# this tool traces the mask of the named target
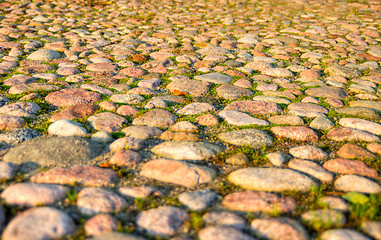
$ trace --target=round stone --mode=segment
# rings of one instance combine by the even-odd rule
[[[41,49],[34,52],[27,57],[27,59],[31,60],[46,61],[50,61],[56,59],[61,58],[61,54],[59,52],[49,49]]]

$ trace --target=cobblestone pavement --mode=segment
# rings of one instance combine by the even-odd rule
[[[241,240],[252,239],[293,240],[312,239],[335,240],[381,239],[381,187],[380,183],[381,87],[381,2],[377,0],[219,0],[158,0],[94,2],[54,0],[24,1],[0,0],[0,167],[1,188],[0,225],[3,239],[160,239]]]

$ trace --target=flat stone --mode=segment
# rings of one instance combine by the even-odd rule
[[[56,203],[65,199],[69,190],[69,188],[63,186],[50,184],[26,183],[18,183],[5,188],[0,197],[4,200],[7,205],[15,205],[21,207],[32,207],[42,205],[48,205]]]
[[[337,152],[337,154],[339,157],[352,159],[376,159],[377,157],[373,154],[370,152],[356,145],[352,144],[344,144]]]
[[[192,115],[204,113],[204,112],[215,111],[216,109],[214,106],[208,103],[200,102],[195,102],[187,105],[177,111],[178,114],[187,115]]]
[[[335,125],[331,120],[330,121],[327,117],[318,116],[309,124],[309,128],[310,127],[314,129],[323,130],[329,130],[336,126]]]
[[[233,78],[227,75],[219,73],[209,73],[207,74],[194,76],[194,79],[203,81],[212,83],[221,84],[227,84],[231,82]]]
[[[134,125],[140,125],[140,126],[144,125],[154,127],[160,127],[165,128],[170,126],[176,123],[178,117],[166,110],[162,109],[154,109],[150,111],[139,117],[134,119],[132,123]]]
[[[237,126],[254,125],[259,125],[266,126],[270,124],[267,121],[260,119],[252,117],[249,115],[245,113],[237,111],[231,110],[224,110],[220,112],[219,111],[219,116],[222,118],[229,124]]]
[[[229,174],[228,180],[234,184],[246,189],[261,191],[275,191],[277,192],[291,190],[306,192],[311,190],[311,186],[317,186],[317,183],[305,175],[301,174],[296,171],[288,169],[270,168],[264,168],[255,167],[251,168],[247,168],[236,170]]]
[[[303,145],[305,146],[294,147],[289,149],[290,154],[297,158],[312,160],[318,161],[326,159],[328,156],[329,155],[320,148],[314,146],[308,145]]]
[[[251,90],[233,85],[227,84],[223,84],[216,89],[218,96],[224,99],[233,100],[235,100],[241,97],[250,96],[251,96],[254,94]]]
[[[154,127],[146,126],[130,126],[128,127],[123,129],[122,132],[124,132],[127,137],[130,137],[145,140],[153,137],[158,136],[164,132],[158,128]]]
[[[145,98],[139,95],[135,94],[115,94],[111,96],[110,100],[116,103],[134,104],[137,104],[142,102],[146,99]]]
[[[277,127],[273,127],[269,130],[272,131],[277,137],[281,137],[288,138],[293,140],[302,141],[312,141],[314,142],[319,140],[319,138],[316,132],[309,128],[301,126],[275,126]]]
[[[339,158],[337,159],[332,159],[324,163],[323,166],[326,169],[332,172],[334,172],[342,174],[354,174],[362,176],[364,176],[372,178],[376,178],[378,177],[378,173],[375,169],[371,168],[364,163],[364,162],[356,160],[351,160]]]
[[[300,125],[304,125],[304,122],[302,118],[298,116],[292,115],[275,115],[268,118],[268,121],[274,124],[281,125],[292,125],[296,126]]]
[[[145,211],[139,213],[136,219],[136,223],[138,227],[143,229],[149,234],[155,236],[166,236],[175,234],[184,222],[189,218],[187,212],[179,208],[175,207],[167,206],[160,206],[162,207],[155,208]]]
[[[172,131],[181,131],[194,133],[198,132],[199,128],[192,123],[187,121],[181,121],[169,127],[169,130]]]
[[[272,193],[264,192],[245,191],[243,192],[238,192],[229,194],[223,198],[222,204],[230,210],[248,212],[278,212],[283,213],[292,212],[296,210],[296,203],[293,198],[287,197],[280,197]]]
[[[113,192],[102,188],[96,188],[90,187],[92,188],[85,188],[78,193],[77,207],[82,214],[87,215],[92,215],[100,213],[105,213],[118,212],[122,211],[127,207],[127,203],[125,199]]]
[[[145,186],[140,186],[138,187],[123,187],[119,188],[119,193],[123,196],[129,198],[146,198],[150,196],[160,196],[162,195],[160,191],[153,187]]]
[[[37,174],[31,177],[32,182],[42,183],[61,184],[66,184],[70,185],[81,184],[85,186],[93,186],[97,187],[106,186],[113,186],[120,180],[114,170],[109,169],[105,169],[93,166],[88,166],[76,166],[65,168],[60,168],[52,169],[42,173]]]
[[[271,239],[286,240],[308,240],[309,238],[308,232],[306,230],[299,222],[293,219],[289,218],[281,217],[283,218],[259,218],[255,219],[251,222],[250,229],[257,236],[261,238]]]
[[[113,95],[114,92],[110,90],[99,86],[94,84],[82,84],[81,87],[83,89],[85,89],[97,92],[103,95],[109,96]]]
[[[198,211],[203,210],[208,207],[215,201],[217,197],[216,193],[210,190],[197,190],[197,191],[181,193],[178,198],[180,202],[188,208],[194,211]]]
[[[26,142],[12,149],[4,156],[3,161],[7,162],[18,163],[16,164],[27,163],[42,166],[56,166],[79,165],[85,164],[98,155],[102,149],[100,149],[98,145],[78,137],[54,137],[56,138],[37,139]]]
[[[381,124],[366,120],[357,118],[342,118],[341,120],[340,118],[339,124],[344,127],[353,128],[366,131],[372,133],[376,135],[381,135]]]
[[[242,229],[246,227],[246,223],[245,219],[238,215],[228,211],[217,212],[213,212],[211,211],[203,215],[203,220],[206,225],[218,225],[236,228],[238,229]]]
[[[272,96],[268,96],[261,95],[253,97],[253,100],[257,101],[274,102],[272,103],[283,104],[290,104],[291,102],[290,100],[280,97]]]
[[[32,240],[45,239],[59,239],[68,235],[74,234],[76,227],[72,219],[65,213],[59,210],[53,208],[47,207],[36,207],[25,211],[19,214],[14,218],[10,222],[5,229],[2,235],[2,239],[28,239]]]
[[[357,141],[376,142],[380,142],[380,140],[377,136],[362,130],[358,130],[350,128],[339,127],[333,129],[328,132],[327,137],[329,139],[336,141]]]
[[[221,133],[217,135],[218,138],[223,141],[234,145],[243,146],[249,146],[256,149],[260,148],[264,146],[269,146],[273,144],[273,141],[271,137],[265,132],[261,130],[253,129],[241,129],[243,130],[238,130],[227,132]]]
[[[227,49],[220,47],[206,47],[196,51],[200,54],[205,55],[218,55],[218,56],[222,55],[226,55],[230,53],[231,52]]]
[[[339,108],[335,109],[336,112],[341,114],[352,115],[352,116],[366,118],[372,120],[377,120],[381,119],[380,115],[374,110],[371,109],[367,107],[363,107],[357,106],[359,107],[349,107]]]
[[[35,82],[36,79],[33,77],[28,76],[24,74],[16,74],[11,77],[6,79],[3,81],[3,85],[10,86],[14,86],[22,84],[27,84]]]
[[[118,226],[118,222],[116,218],[115,218],[109,214],[99,214],[87,220],[84,226],[84,229],[87,235],[94,236],[100,236],[105,233],[114,231],[116,230]]]
[[[361,230],[364,232],[368,235],[372,237],[377,240],[380,240],[381,238],[381,222],[379,221],[364,221],[361,225]]]
[[[381,187],[379,184],[364,177],[359,176],[355,175],[344,175],[335,180],[334,185],[336,189],[336,190],[346,192],[352,192],[354,191],[362,193],[371,194],[376,194],[380,192],[381,192]]]
[[[236,101],[229,104],[223,109],[226,110],[232,110],[244,112],[251,114],[258,114],[262,115],[271,114],[277,114],[283,112],[283,110],[275,103],[271,102],[257,101],[245,100],[243,101]]]
[[[16,128],[2,134],[0,134],[0,142],[3,142],[12,144],[16,144],[24,142],[41,136],[41,133],[36,130],[28,128]]]
[[[127,123],[127,120],[123,117],[113,113],[107,112],[103,112],[94,115],[88,118],[88,120],[91,126],[92,127],[97,130],[102,130],[110,132],[110,133],[119,131],[122,129],[123,125]]]
[[[313,210],[306,212],[301,215],[301,221],[309,225],[313,228],[315,229],[328,228],[339,228],[344,226],[346,222],[346,218],[344,214],[340,211],[328,209],[323,209],[319,210]]]
[[[204,160],[210,158],[214,156],[223,150],[219,147],[205,142],[164,142],[152,148],[151,151],[160,156],[177,160]]]
[[[201,82],[196,80],[188,79],[176,79],[169,83],[166,87],[167,89],[177,94],[191,95],[194,96],[202,96],[206,95],[209,91],[210,83],[208,82]]]
[[[12,103],[2,106],[0,109],[0,114],[5,114],[20,117],[27,117],[32,118],[36,117],[37,112],[41,110],[40,106],[38,104],[31,102],[14,102],[16,103]]]
[[[371,239],[367,237],[359,232],[356,231],[351,229],[330,229],[332,230],[327,230],[323,232],[320,236],[321,240],[369,240]]]
[[[332,182],[334,179],[334,175],[318,164],[314,162],[305,160],[298,159],[294,159],[288,163],[288,167],[295,170],[308,174],[323,182]]]
[[[268,76],[280,78],[289,78],[294,77],[294,74],[290,71],[286,69],[280,68],[266,68],[268,69],[264,69],[261,73]]]
[[[44,61],[50,61],[56,59],[61,58],[61,54],[59,52],[49,49],[41,49],[34,52],[27,57],[27,59],[31,60]]]
[[[345,99],[347,96],[346,92],[341,88],[336,87],[332,87],[325,86],[321,87],[315,88],[310,88],[306,90],[305,91],[306,94],[310,96],[316,97],[320,97],[327,98],[329,97],[337,99]]]
[[[48,91],[46,92],[58,90],[61,89],[57,86],[51,85],[52,84],[36,83],[31,83],[27,84],[21,84],[11,87],[8,91],[9,94],[21,94],[29,92],[46,91]]]
[[[329,75],[332,76],[336,76],[336,75],[344,77],[349,79],[358,78],[362,76],[361,72],[358,70],[357,69],[344,66],[341,66],[337,64],[332,64],[334,65],[331,65],[324,70],[324,73]]]
[[[87,71],[104,72],[111,72],[116,71],[117,67],[117,65],[113,63],[91,63],[93,64],[89,64],[86,68]]]
[[[256,239],[250,236],[251,235],[246,234],[239,230],[231,227],[219,226],[210,226],[205,228],[198,232],[198,238],[201,240],[228,240],[232,239],[239,240],[254,240]]]
[[[88,238],[88,240],[146,240],[146,238],[143,238],[143,237],[131,234],[122,233],[116,232],[106,232],[99,236]]]
[[[167,141],[178,141],[182,142],[184,141],[189,142],[193,142],[200,141],[201,140],[199,136],[193,133],[189,132],[183,132],[185,131],[179,132],[165,131],[158,137],[161,139]]]
[[[92,104],[78,104],[67,107],[63,110],[62,111],[55,114],[50,118],[50,121],[53,122],[63,119],[72,120],[80,118],[86,118],[89,116],[93,115],[99,108],[99,107]]]
[[[54,123],[49,126],[48,131],[49,134],[54,135],[65,137],[66,136],[86,136],[87,134],[87,130],[81,126],[81,124],[66,119],[62,119],[62,120],[55,121]]]
[[[65,89],[51,93],[45,97],[45,101],[46,101],[51,104],[60,107],[65,107],[78,104],[93,104],[98,101],[101,100],[101,95],[98,93],[90,92],[83,89],[69,88],[71,89]]]
[[[293,103],[288,105],[288,109],[291,110],[296,110],[307,111],[311,112],[311,111],[325,114],[328,113],[328,110],[325,108],[316,104],[310,103],[305,103],[299,102],[301,103]]]
[[[380,102],[372,101],[360,100],[358,101],[353,101],[349,102],[349,106],[352,107],[364,107],[369,108],[373,110],[378,112],[381,111],[381,104]]]
[[[148,178],[152,178],[160,181],[167,182],[180,185],[187,187],[191,187],[199,185],[199,184],[211,182],[214,178],[216,174],[215,171],[209,168],[188,163],[180,161],[160,159],[158,160],[153,160],[145,164],[139,174]]]
[[[110,151],[115,152],[126,149],[135,150],[135,151],[140,150],[144,147],[144,140],[138,139],[139,138],[127,137],[124,137],[120,138],[111,143],[110,147]]]

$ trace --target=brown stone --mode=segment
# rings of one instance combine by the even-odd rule
[[[160,139],[168,141],[199,141],[201,140],[198,135],[188,132],[180,132],[164,131],[159,137]]]
[[[377,178],[378,174],[376,170],[367,166],[364,162],[356,160],[351,160],[339,158],[337,159],[332,159],[323,164],[323,167],[330,171],[342,174],[355,174],[363,176],[365,176],[373,178]]]
[[[215,115],[208,113],[205,114],[200,116],[196,118],[196,122],[201,125],[204,126],[215,126],[219,124],[218,116],[217,118]]]
[[[110,159],[108,163],[110,164],[114,164],[118,166],[127,167],[131,167],[135,166],[141,161],[141,157],[140,154],[131,150],[122,150],[114,153],[114,154]]]
[[[375,159],[376,157],[375,155],[368,151],[356,145],[347,143],[349,144],[346,144],[344,145],[337,151],[337,155],[342,158],[355,159]]]

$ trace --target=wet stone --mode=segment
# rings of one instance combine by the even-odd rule
[[[88,118],[88,120],[90,124],[94,129],[107,131],[111,133],[114,132],[121,130],[124,124],[128,121],[123,117],[116,114],[111,113],[107,112],[103,112],[94,115]]]
[[[316,178],[323,182],[332,182],[334,178],[334,175],[318,164],[314,162],[305,160],[298,159],[294,159],[288,163],[288,167],[292,169],[296,170],[300,172],[305,173]]]
[[[41,133],[36,130],[28,128],[16,128],[2,134],[0,134],[0,142],[3,142],[13,144],[21,143],[27,141],[41,136]]]
[[[42,239],[58,239],[74,233],[76,229],[76,227],[72,219],[65,213],[59,210],[53,208],[47,207],[37,207],[25,211],[15,217],[7,226],[4,231],[2,235],[2,239],[29,239],[33,240]]]
[[[356,191],[361,193],[374,194],[381,192],[381,186],[377,183],[364,177],[353,175],[344,175],[335,180],[334,185],[337,191],[350,192]]]
[[[246,224],[246,223],[245,219],[238,215],[231,212],[225,211],[221,211],[223,212],[207,212],[207,213],[203,215],[203,220],[206,225],[218,225],[236,228],[241,229],[245,228]]]
[[[254,240],[256,239],[250,236],[251,235],[246,234],[239,230],[231,227],[219,226],[210,226],[205,228],[198,232],[198,238],[201,240],[227,240],[231,239],[240,240]]]
[[[259,218],[255,219],[251,222],[250,229],[257,236],[261,238],[271,239],[288,240],[308,240],[309,238],[308,234],[305,228],[297,221],[290,218],[282,218]]]
[[[197,190],[197,191],[181,193],[178,198],[179,198],[180,203],[181,203],[191,210],[196,211],[203,210],[208,207],[215,201],[217,197],[216,193],[210,190]]]
[[[339,157],[352,159],[375,159],[376,157],[375,155],[364,149],[356,145],[352,144],[344,144],[337,152],[337,154]]]
[[[65,89],[55,92],[51,93],[45,97],[45,101],[46,101],[53,105],[61,107],[65,107],[78,104],[93,104],[98,101],[101,100],[101,95],[98,93],[91,92],[81,89],[72,88],[70,89]]]
[[[288,138],[293,140],[302,141],[308,141],[315,142],[319,140],[319,138],[316,132],[309,128],[301,126],[300,127],[288,126],[280,127],[282,126],[275,126],[277,127],[273,127],[269,130],[272,131],[277,137],[281,137]]]
[[[231,173],[228,177],[229,181],[233,183],[246,189],[262,191],[283,191],[287,190],[304,191],[310,191],[312,186],[317,186],[317,183],[305,175],[299,173],[295,171],[289,169],[267,168],[261,168],[256,167],[252,168],[246,168],[237,170]]]
[[[31,102],[14,102],[16,103],[12,103],[2,106],[0,109],[0,114],[6,114],[19,117],[27,117],[32,118],[36,117],[37,112],[41,110],[40,106],[38,104]]]
[[[335,128],[329,131],[327,135],[327,138],[335,141],[357,141],[376,142],[380,142],[380,140],[377,136],[362,130],[358,130],[350,128],[338,127],[340,128]]]
[[[187,105],[177,111],[178,114],[187,115],[192,115],[204,113],[204,112],[215,111],[216,109],[214,106],[208,103],[199,102],[195,102]]]
[[[335,87],[320,87],[316,88],[312,88],[305,90],[305,93],[310,96],[328,98],[328,97],[338,99],[343,99],[347,97],[347,95],[345,91],[341,88]]]
[[[305,146],[294,147],[290,149],[289,150],[290,154],[297,158],[305,159],[309,160],[313,160],[318,161],[323,160],[328,157],[328,154],[325,152],[320,148],[314,146],[308,145],[303,145]]]
[[[250,96],[254,95],[253,94],[253,92],[251,90],[244,88],[228,84],[223,84],[216,89],[218,96],[224,99],[233,100],[235,100],[241,97]]]
[[[158,136],[164,132],[158,128],[154,127],[146,126],[130,126],[128,127],[123,129],[122,132],[124,132],[127,137],[137,138],[138,139],[145,140],[153,137]]]
[[[306,212],[301,215],[301,220],[311,226],[315,229],[328,228],[338,228],[343,226],[346,222],[346,217],[341,211],[324,209],[322,210],[314,210]]]
[[[160,159],[158,160],[154,160],[149,162],[144,165],[140,173],[140,175],[144,176],[148,178],[152,178],[160,181],[172,183],[188,187],[196,186],[200,184],[210,182],[214,179],[215,175],[215,171],[209,168],[179,161],[171,160]]]
[[[241,146],[249,146],[256,149],[260,148],[264,146],[269,146],[273,144],[273,139],[265,132],[261,130],[253,129],[244,129],[240,130],[237,130],[228,132],[224,132],[217,135],[217,139],[218,138],[223,141],[234,145]]]
[[[364,162],[356,160],[351,160],[339,158],[337,159],[332,159],[324,163],[323,166],[326,169],[332,172],[334,172],[342,174],[354,174],[362,176],[364,176],[372,178],[377,178],[378,174],[376,170],[367,166]]]
[[[282,112],[283,111],[276,103],[260,101],[255,101],[246,100],[242,101],[236,101],[232,103],[231,103],[224,108],[224,110],[232,110],[244,112],[251,114],[259,114],[263,115],[270,114],[277,114]]]
[[[269,123],[267,121],[260,119],[252,117],[249,115],[245,113],[237,111],[231,110],[224,110],[219,113],[219,116],[225,120],[228,124],[239,126],[252,125],[269,125]]]
[[[136,223],[138,227],[144,229],[149,235],[158,236],[166,236],[175,234],[184,222],[184,221],[188,220],[188,214],[183,210],[179,208],[175,207],[165,206],[160,206],[162,207],[155,208],[139,213],[136,219]]]
[[[160,156],[177,160],[202,160],[210,158],[223,150],[219,147],[205,142],[165,142],[153,147],[151,151]]]
[[[81,184],[85,186],[112,186],[120,180],[114,170],[108,169],[104,169],[97,167],[84,165],[86,166],[76,166],[65,168],[60,168],[52,169],[42,173],[37,174],[31,177],[32,182],[40,183],[63,184],[73,185],[77,184]]]
[[[381,124],[366,120],[362,119],[354,118],[342,118],[341,120],[340,118],[339,124],[344,127],[352,128],[366,131],[372,133],[376,135],[381,135]]]
[[[263,192],[246,191],[242,192],[238,192],[229,194],[223,198],[222,204],[227,208],[231,210],[237,211],[250,212],[275,212],[275,211],[283,213],[292,212],[296,210],[296,203],[293,198],[287,197],[279,197],[273,193]]]
[[[84,226],[84,229],[87,235],[94,236],[99,236],[105,233],[114,231],[117,229],[118,223],[117,219],[112,216],[108,214],[99,214],[87,220]]]
[[[150,111],[139,117],[134,119],[132,123],[133,125],[137,125],[141,126],[144,125],[154,127],[160,127],[165,128],[170,126],[176,123],[177,119],[177,116],[166,110],[160,109],[154,109]]]
[[[50,184],[26,183],[18,183],[5,188],[1,194],[1,198],[5,201],[7,205],[16,205],[22,207],[24,206],[29,207],[37,206],[42,204],[45,205],[49,205],[61,201],[65,199],[69,190],[68,188],[63,186]]]
[[[371,239],[367,237],[361,233],[351,229],[330,229],[332,230],[327,230],[323,232],[320,236],[321,239],[324,240],[350,240],[348,239],[355,240],[369,240]]]
[[[100,213],[106,213],[123,211],[127,207],[127,203],[125,199],[115,193],[105,189],[101,188],[85,188],[79,192],[78,195],[77,205],[80,212],[85,215],[92,215]]]

